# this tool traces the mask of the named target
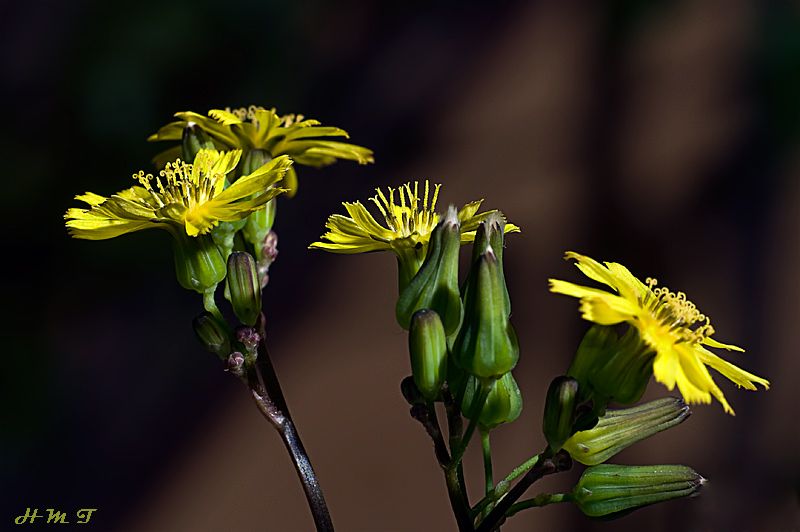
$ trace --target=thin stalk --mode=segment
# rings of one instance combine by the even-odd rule
[[[494,488],[492,459],[491,451],[490,434],[489,430],[480,430],[483,457],[485,484],[485,490],[484,495],[488,495]]]
[[[498,501],[487,517],[481,523],[475,532],[490,532],[496,529],[506,518],[506,513],[531,485],[546,475],[566,470],[572,467],[571,457],[564,450],[560,451],[553,456],[549,449],[542,453],[536,463],[504,497]]]
[[[508,490],[514,480],[526,473],[534,466],[539,459],[539,455],[537,454],[518,466],[508,475],[497,484],[483,499],[476,504],[472,511],[472,515],[478,515],[486,507],[500,499]]]
[[[553,494],[547,493],[542,493],[533,498],[520,501],[512,505],[506,513],[505,517],[507,518],[521,511],[529,508],[540,507],[556,503],[566,502],[571,500],[571,494],[567,493],[557,493]]]
[[[484,478],[485,482],[484,493],[485,498],[494,490],[493,471],[490,437],[490,431],[482,428],[480,431],[484,470]],[[491,506],[490,504],[482,513],[484,518],[490,510]]]
[[[479,417],[488,396],[493,386],[493,383],[488,385],[478,382],[476,393],[471,403],[469,409],[472,418],[469,423],[462,437],[454,449],[451,449],[452,458],[450,466],[455,467],[460,463],[469,444],[471,438],[477,426]]]
[[[417,404],[413,405],[410,412],[412,417],[421,423],[433,441],[436,458],[445,475],[446,484],[450,503],[460,531],[473,532],[472,520],[469,513],[469,506],[463,488],[463,484],[458,477],[458,471],[450,468],[451,460],[441,431],[435,406],[431,401],[425,404]]]
[[[259,326],[258,354],[255,365],[248,364],[246,380],[260,413],[270,422],[280,435],[290,455],[303,487],[317,530],[321,532],[333,532],[333,526],[322,491],[306,451],[290,415],[276,374],[266,347],[264,325],[264,317],[262,313]]]
[[[443,396],[448,425],[448,431],[449,447],[451,450],[457,447],[462,436],[463,422],[459,406],[454,399],[450,390],[446,388],[444,391]],[[457,469],[457,477],[460,484],[464,499],[468,502],[469,498],[463,471],[463,463],[459,462]]]
[[[218,319],[221,324],[227,324],[227,321],[223,317],[220,311],[217,306],[215,299],[215,291],[216,287],[206,290],[203,294],[203,301],[204,309]]]

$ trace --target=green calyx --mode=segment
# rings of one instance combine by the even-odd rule
[[[639,400],[643,394],[652,374],[653,353],[649,347],[642,342],[634,328],[630,328],[622,337],[618,337],[613,327],[594,325],[588,330],[579,346],[567,374],[579,381],[581,388],[581,399],[593,401],[595,413],[601,416],[609,402],[613,401],[623,404],[632,404]]]
[[[523,405],[521,393],[513,375],[509,372],[495,381],[478,416],[478,425],[484,430],[492,430],[501,424],[513,422],[519,417]],[[462,411],[469,420],[474,417],[469,410],[474,398],[479,381],[476,377],[468,377],[461,400]]]
[[[226,277],[226,262],[217,246],[210,235],[200,235],[196,237],[190,237],[181,231],[171,231],[173,238],[174,260],[177,280],[182,287],[203,294],[213,289]]]
[[[417,310],[430,309],[436,312],[441,319],[446,335],[454,334],[461,322],[463,311],[458,284],[458,260],[460,245],[459,223],[455,209],[451,207],[445,217],[436,227],[432,233],[425,259],[419,270],[400,294],[396,306],[396,319],[403,329],[409,329],[412,316]]]
[[[263,260],[263,251],[267,237],[273,226],[276,212],[276,201],[272,199],[266,203],[263,207],[249,215],[243,225],[242,234],[245,240],[253,246],[257,260]],[[266,151],[261,149],[249,149],[243,157],[242,168],[243,176],[252,173],[272,159],[271,155]],[[278,185],[282,188],[288,188],[285,182],[288,177],[284,176],[284,180]]]
[[[459,366],[468,373],[482,378],[498,378],[512,370],[519,359],[519,348],[515,332],[510,322],[506,299],[507,295],[501,265],[492,247],[487,246],[473,264],[465,285],[464,308],[464,320],[453,345],[454,359]]]
[[[668,397],[643,404],[630,409],[609,410],[600,418],[596,426],[589,430],[576,432],[563,446],[577,462],[587,465],[596,465],[604,462],[631,445],[655,434],[682,423],[690,414],[690,408],[679,398]]]
[[[572,492],[571,499],[585,515],[593,517],[616,517],[640,507],[677,498],[691,496],[697,493],[705,482],[705,479],[689,467],[681,465],[666,465],[632,466],[604,464],[587,468]]]

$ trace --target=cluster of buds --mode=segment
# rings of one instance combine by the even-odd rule
[[[413,381],[419,393],[429,402],[441,400],[445,385],[466,417],[476,421],[483,430],[490,430],[519,416],[522,406],[521,393],[511,373],[520,355],[516,335],[510,321],[510,303],[502,266],[504,218],[495,212],[481,222],[476,232],[470,269],[463,287],[459,289],[460,224],[455,210],[452,206],[432,232],[426,256],[419,269],[400,293],[396,307],[397,322],[409,331],[409,348]]]

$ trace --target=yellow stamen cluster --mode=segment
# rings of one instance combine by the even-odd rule
[[[219,181],[223,178],[222,174],[209,172],[213,161],[209,153],[201,152],[197,157],[194,164],[184,162],[179,159],[166,165],[164,169],[160,171],[158,177],[140,171],[133,176],[150,194],[160,207],[170,204],[180,204],[191,210],[196,205],[204,203],[213,197]],[[158,193],[154,189],[151,183],[154,179]]]
[[[710,318],[701,312],[694,303],[688,300],[684,292],[672,292],[666,287],[656,287],[658,281],[654,278],[647,278],[645,282],[650,289],[650,293],[645,296],[642,306],[650,309],[655,317],[682,341],[697,345],[715,333],[714,329],[710,322]]]
[[[244,121],[255,121],[256,117],[256,113],[259,109],[259,106],[251,105],[247,107],[235,108],[226,107],[225,111],[230,113],[236,116],[239,120]]]
[[[411,183],[407,183],[396,189],[388,187],[389,195],[388,199],[381,189],[376,189],[377,195],[369,199],[378,207],[384,218],[388,228],[400,238],[404,238],[415,234],[420,235],[430,234],[438,222],[438,215],[434,212],[441,184],[435,184],[433,194],[429,205],[430,190],[428,181],[426,179],[424,193],[420,203],[419,188],[419,183],[415,180],[412,191]],[[398,192],[399,204],[395,203],[395,192]]]

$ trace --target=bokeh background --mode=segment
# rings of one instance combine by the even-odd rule
[[[150,231],[100,243],[69,240],[60,218],[77,192],[115,192],[162,147],[143,142],[176,111],[256,104],[313,117],[348,130],[354,141],[375,149],[377,163],[367,168],[344,162],[322,171],[301,168],[299,196],[279,204],[280,253],[266,295],[271,350],[289,400],[340,530],[455,530],[428,437],[410,418],[397,386],[408,371],[405,334],[394,324],[395,264],[387,254],[338,256],[305,250],[343,200],[366,199],[375,187],[428,177],[445,184],[441,202],[458,204],[481,197],[524,229],[509,239],[505,262],[523,354],[515,374],[526,398],[522,418],[493,437],[499,476],[542,447],[540,416],[546,383],[564,371],[586,325],[578,319],[575,301],[547,294],[547,277],[579,278],[561,258],[567,248],[623,263],[642,277],[650,275],[687,294],[713,319],[720,338],[748,348],[730,360],[773,381],[770,392],[746,393],[719,379],[738,416],[725,416],[718,404],[697,407],[688,422],[620,454],[618,463],[688,463],[712,481],[701,497],[643,509],[614,522],[589,521],[567,504],[529,512],[510,520],[507,530],[800,530],[798,398],[800,282],[800,9],[795,2],[716,0],[583,2],[453,1],[439,3],[219,1],[201,0],[118,2],[45,0],[4,4],[0,10],[3,110],[4,317],[0,390],[0,529],[28,507],[98,508],[92,529],[133,531],[310,530],[312,522],[280,440],[249,402],[246,391],[194,339],[189,320],[202,308],[199,299],[174,282],[168,235]],[[533,491],[569,489],[578,470],[536,485]],[[478,454],[467,455],[473,469],[480,471]],[[654,382],[647,396],[667,394]]]

